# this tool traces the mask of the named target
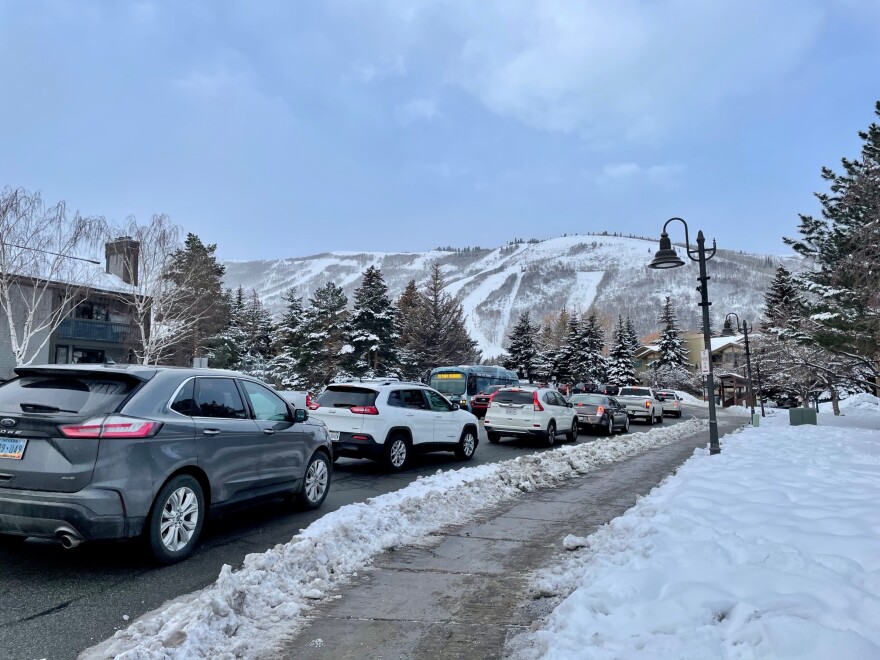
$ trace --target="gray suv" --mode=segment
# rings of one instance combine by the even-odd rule
[[[155,558],[164,564],[181,560],[193,552],[208,513],[219,513],[230,506],[272,495],[295,495],[306,509],[322,505],[330,485],[332,450],[324,423],[308,419],[308,411],[291,407],[272,389],[254,379],[227,371],[131,365],[51,365],[16,368],[17,378],[0,385],[0,539],[10,542],[30,536],[57,539],[67,548],[88,540],[144,536]]]

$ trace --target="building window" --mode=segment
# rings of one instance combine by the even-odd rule
[[[90,301],[85,301],[75,308],[75,317],[81,319],[100,321],[109,321],[109,310],[107,305]]]
[[[55,357],[55,364],[67,364],[69,361],[69,348],[66,344],[62,346],[56,346]]]
[[[72,362],[76,364],[82,364],[86,363],[93,364],[103,364],[105,357],[105,351],[100,349],[87,349],[74,347],[72,353]]]

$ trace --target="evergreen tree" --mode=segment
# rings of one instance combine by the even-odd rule
[[[263,304],[256,291],[252,290],[251,294],[243,303],[236,324],[243,334],[244,340],[244,349],[239,369],[244,372],[257,377],[265,378],[266,364],[272,356],[272,340],[275,330],[270,312]]]
[[[605,331],[599,323],[595,313],[591,313],[581,325],[581,333],[579,339],[580,354],[579,359],[580,371],[587,379],[597,383],[602,382],[606,379],[607,365],[603,352],[605,345]]]
[[[876,122],[858,134],[863,142],[860,156],[857,160],[842,159],[842,174],[827,168],[822,168],[822,178],[829,184],[829,192],[816,194],[822,207],[822,215],[818,218],[808,215],[800,215],[799,239],[784,239],[798,253],[808,258],[813,268],[801,274],[798,278],[810,294],[806,299],[805,318],[810,321],[801,327],[811,342],[828,350],[861,359],[864,367],[870,370],[875,378],[880,374],[880,279],[880,182],[880,126]],[[875,105],[875,113],[880,117],[880,101]]]
[[[536,338],[537,328],[531,321],[530,311],[526,310],[521,313],[516,324],[510,333],[507,355],[503,362],[504,367],[516,371],[520,379],[527,379],[531,383],[534,377],[538,355],[537,336]]]
[[[579,382],[584,376],[583,372],[584,366],[581,357],[581,340],[582,330],[579,315],[575,312],[569,316],[565,342],[561,349],[559,354],[557,378],[561,380],[568,380]]]
[[[422,371],[439,366],[475,363],[479,361],[479,353],[476,343],[469,336],[464,324],[464,313],[461,304],[444,291],[445,283],[439,264],[434,264],[431,276],[422,295],[415,326],[411,328],[414,334],[412,347],[416,354]]]
[[[636,353],[642,346],[640,339],[636,331],[634,322],[632,321],[631,317],[627,317],[625,329],[625,338],[631,349],[633,355],[634,357]]]
[[[764,318],[761,323],[762,330],[779,334],[791,333],[805,315],[805,303],[801,292],[795,283],[790,272],[780,263],[765,295],[765,311]]]
[[[680,338],[674,307],[671,298],[667,296],[658,322],[662,327],[660,339],[658,345],[660,354],[657,362],[658,366],[674,365],[679,366],[687,364],[688,351]]]
[[[633,351],[627,328],[621,315],[613,334],[613,342],[608,361],[608,383],[617,386],[625,386],[637,383],[633,362]]]
[[[173,349],[173,363],[182,366],[190,366],[194,357],[204,357],[210,350],[211,340],[229,325],[229,300],[224,294],[222,283],[225,267],[216,260],[216,244],[205,245],[195,234],[189,233],[183,247],[173,253],[167,277],[184,292],[174,300],[168,316],[172,318],[180,318],[180,308],[197,321],[182,334]]]
[[[328,282],[325,286],[318,289],[310,300],[310,307],[305,310],[303,315],[302,332],[303,342],[299,357],[298,370],[310,387],[317,389],[331,382],[340,372],[352,348],[346,341],[348,320],[347,299],[342,289],[332,282]]]
[[[245,339],[244,334],[238,326],[238,320],[240,316],[240,309],[236,307],[237,298],[233,295],[232,291],[227,289],[223,294],[223,306],[230,311],[226,325],[222,330],[211,337],[206,342],[209,365],[214,368],[223,369],[238,369],[245,350]]]
[[[354,292],[354,307],[350,322],[351,332],[349,341],[353,348],[353,371],[360,376],[370,372],[375,375],[386,374],[397,369],[399,362],[396,349],[397,335],[395,328],[395,309],[388,295],[388,289],[381,272],[378,268],[371,266],[364,272],[361,286]]]
[[[396,303],[395,329],[397,337],[398,360],[402,377],[412,380],[418,380],[424,375],[416,345],[417,337],[416,331],[422,312],[424,301],[414,279],[410,280]]]

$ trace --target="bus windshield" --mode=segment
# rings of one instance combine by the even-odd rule
[[[461,395],[466,393],[467,378],[463,372],[442,372],[434,374],[430,377],[430,386],[445,395]]]

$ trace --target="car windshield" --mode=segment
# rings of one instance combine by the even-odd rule
[[[72,375],[36,375],[24,376],[7,382],[0,386],[0,410],[9,413],[34,412],[73,412],[83,414],[115,412],[139,382],[131,378],[95,377],[97,376],[70,374]]]
[[[624,387],[620,389],[619,396],[650,396],[650,391],[648,388],[628,387]]]
[[[584,394],[576,394],[571,396],[568,401],[576,405],[580,404],[599,405],[605,405],[606,401],[606,397],[592,394],[582,395]]]
[[[500,390],[494,397],[493,402],[498,403],[524,405],[533,403],[535,395],[533,391],[513,390]]]
[[[373,390],[365,388],[352,387],[330,386],[320,396],[317,401],[319,405],[323,407],[344,408],[349,408],[357,406],[371,406],[375,404],[377,392]]]
[[[465,374],[461,372],[441,372],[431,376],[430,381],[430,386],[434,389],[446,395],[461,395],[465,393],[467,384]]]

